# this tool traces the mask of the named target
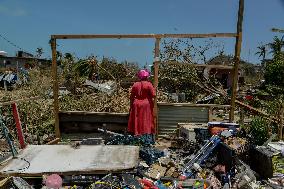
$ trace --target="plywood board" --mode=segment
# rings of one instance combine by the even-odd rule
[[[139,156],[139,147],[134,146],[112,145],[81,145],[77,150],[68,145],[29,145],[19,154],[17,159],[13,159],[0,167],[0,174],[4,175],[9,174],[20,174],[35,175],[45,173],[81,173],[81,174],[93,172],[112,171],[119,171],[134,168],[137,164]]]

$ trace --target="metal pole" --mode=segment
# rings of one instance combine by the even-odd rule
[[[158,111],[157,100],[158,84],[158,79],[159,65],[160,59],[159,61],[160,51],[160,38],[156,38],[155,44],[154,65],[154,87],[156,91],[156,94],[154,100],[154,125],[156,129],[156,135],[158,135]]]
[[[17,133],[21,149],[24,149],[26,145],[25,143],[24,136],[22,129],[20,118],[17,106],[18,105],[14,102],[13,104],[12,102],[12,109],[13,115],[16,125]]]
[[[19,84],[21,82],[19,72],[19,64],[17,60],[16,63],[17,69],[16,67],[17,71],[17,84]]]
[[[240,57],[242,41],[242,24],[243,20],[244,4],[244,0],[239,0],[239,9],[238,13],[237,30],[237,34],[235,46],[235,55],[234,59],[235,59],[234,67],[232,88],[231,103],[229,119],[230,122],[234,122],[234,118],[235,102],[237,93],[238,75],[239,65],[240,61]]]
[[[51,41],[52,59],[52,69],[53,87],[53,92],[54,104],[54,108],[55,126],[55,134],[57,138],[60,138],[59,121],[59,107],[58,92],[59,88],[58,85],[57,68],[57,63],[56,46],[56,39],[52,38],[51,37]]]

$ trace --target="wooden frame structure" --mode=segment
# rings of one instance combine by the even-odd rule
[[[57,138],[60,138],[59,121],[59,109],[58,90],[59,92],[57,73],[56,50],[56,41],[60,39],[128,39],[132,38],[137,39],[145,38],[150,39],[155,39],[154,60],[154,86],[157,90],[158,82],[158,71],[160,60],[159,61],[160,47],[160,43],[161,39],[168,38],[236,38],[235,51],[235,56],[234,73],[232,94],[231,101],[230,121],[234,121],[234,112],[235,106],[236,92],[238,77],[238,71],[240,59],[240,55],[242,38],[242,25],[244,6],[244,0],[239,0],[239,6],[237,28],[237,33],[218,33],[196,34],[114,34],[116,35],[111,34],[77,35],[51,35],[52,62],[53,89],[54,103],[55,125],[55,133]],[[157,127],[157,98],[155,98],[154,112],[155,118],[155,124]]]

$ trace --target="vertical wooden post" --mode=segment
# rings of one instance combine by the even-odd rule
[[[160,59],[159,61],[160,51],[160,38],[156,38],[155,44],[154,59],[154,87],[156,91],[156,95],[154,101],[154,123],[156,130],[156,135],[158,135],[158,111],[157,100],[158,84],[158,79],[159,65]]]
[[[283,122],[284,108],[284,103],[281,101],[279,113],[279,140],[282,140],[283,138]]]
[[[54,108],[55,126],[55,134],[57,138],[60,138],[59,121],[59,107],[58,92],[59,88],[58,85],[57,68],[57,63],[56,46],[56,39],[52,37],[51,40],[52,59],[52,69],[53,87],[53,92],[54,104]]]
[[[240,125],[244,125],[245,113],[244,109],[242,108],[240,108],[240,122],[239,123]]]
[[[208,107],[208,120],[210,123],[213,119],[212,120],[213,111],[213,107]]]
[[[234,71],[232,87],[231,103],[229,119],[230,122],[234,122],[234,117],[235,103],[237,92],[238,74],[240,59],[241,48],[242,40],[242,24],[243,20],[244,4],[244,0],[239,0],[239,9],[238,13],[237,30],[237,34],[235,46],[235,55],[234,59],[235,59],[233,72]]]
[[[19,114],[17,106],[18,105],[14,102],[13,104],[12,102],[12,109],[13,115],[16,125],[17,133],[21,149],[24,149],[26,145],[25,142],[23,133],[21,123]]]

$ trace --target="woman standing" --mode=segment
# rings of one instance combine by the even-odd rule
[[[150,141],[150,143],[153,143],[154,139],[153,135],[155,132],[154,122],[153,109],[154,106],[153,99],[155,96],[155,90],[152,84],[148,80],[150,73],[146,70],[140,70],[138,73],[138,77],[140,81],[134,83],[131,90],[130,101],[130,114],[128,124],[128,131],[136,136],[142,137],[147,141],[151,140]]]

